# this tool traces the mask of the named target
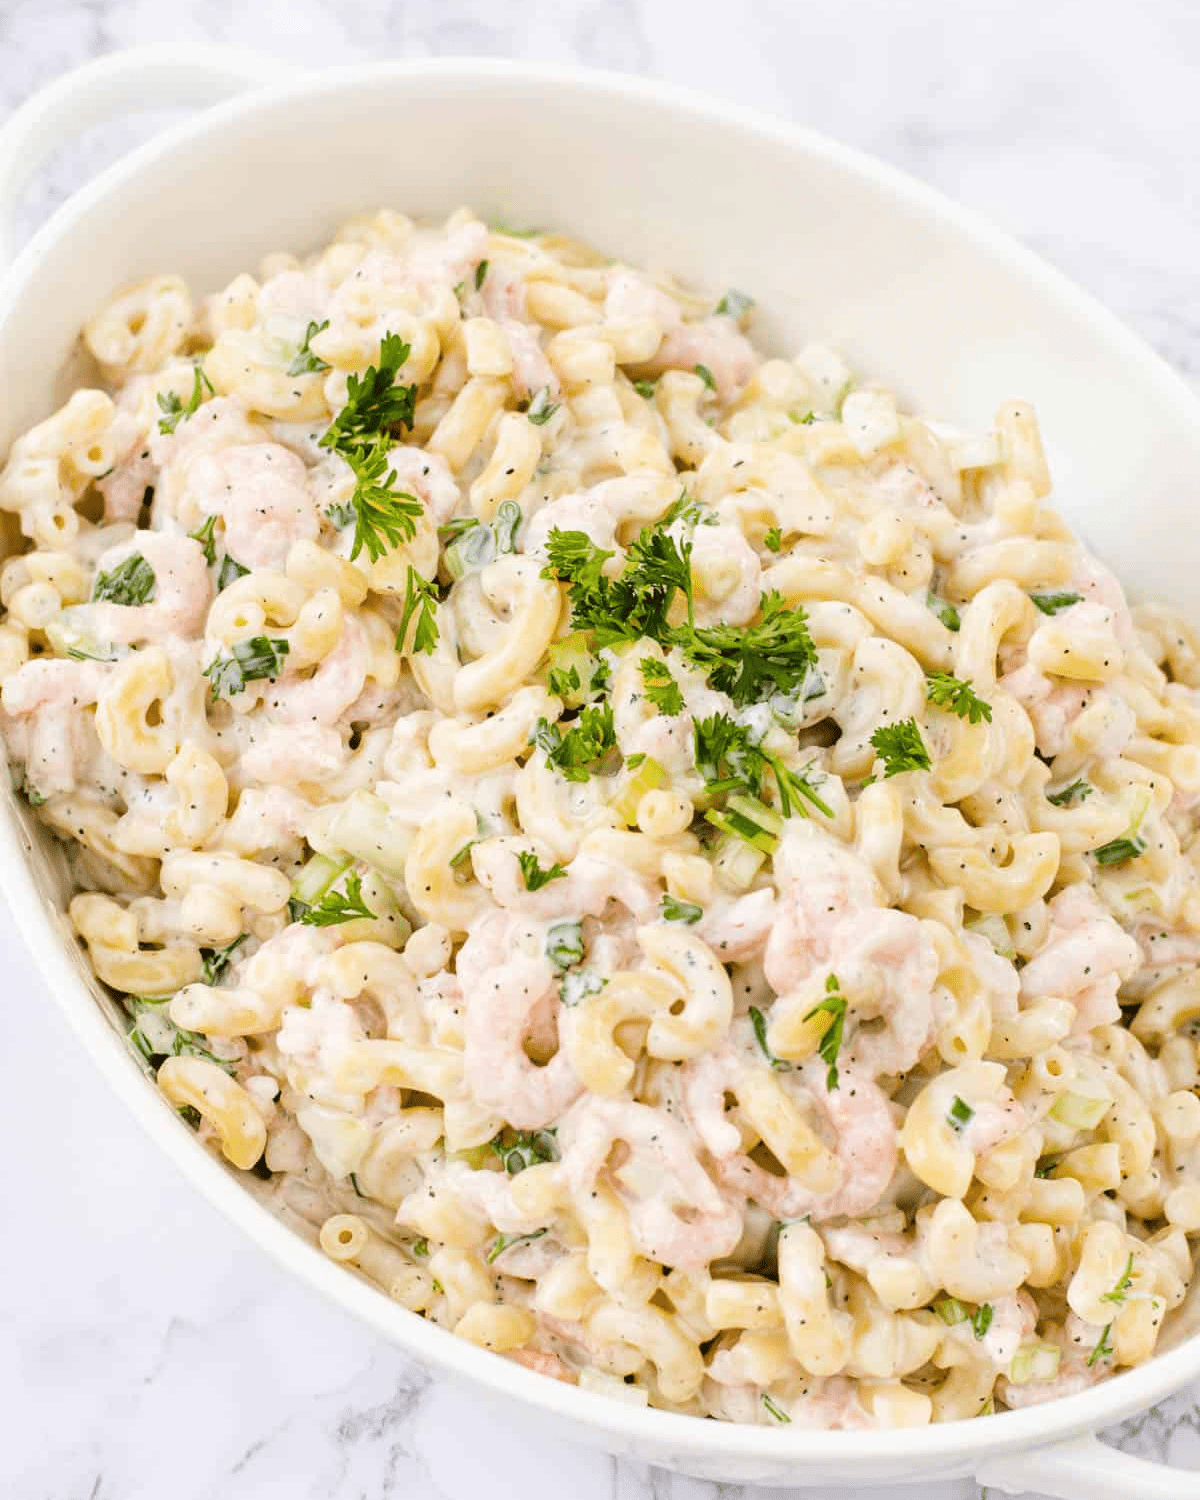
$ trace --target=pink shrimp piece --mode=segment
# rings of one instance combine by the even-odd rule
[[[488,232],[486,226],[478,220],[471,220],[446,233],[416,234],[403,262],[403,275],[419,284],[431,283],[450,288],[465,280],[477,267],[487,251]]]
[[[1115,575],[1090,553],[1084,551],[1069,586],[1074,590],[1083,593],[1087,601],[1103,609],[1107,619],[1112,625],[1117,639],[1123,648],[1130,649],[1135,642],[1135,631],[1132,617],[1123,587]]]
[[[867,1006],[854,1006],[852,1041],[846,1059],[874,1076],[880,1073],[899,1074],[912,1068],[930,1043],[935,1026],[933,992],[939,969],[937,952],[918,919],[906,913],[888,909],[875,909],[838,919],[830,956],[830,964],[846,994],[877,994],[876,1011],[886,1024],[882,1030],[870,1033],[859,1028],[870,1012]]]
[[[650,374],[672,367],[693,371],[698,364],[707,368],[713,377],[719,399],[724,403],[734,399],[751,379],[759,363],[753,348],[741,333],[735,320],[724,315],[713,315],[695,323],[685,323],[680,308],[672,298],[635,273],[622,270],[611,275],[604,308],[608,318],[656,318],[664,327],[664,336],[654,357],[644,365]]]
[[[363,691],[369,662],[368,644],[363,629],[353,617],[347,615],[337,644],[306,680],[288,674],[270,689],[266,700],[276,717],[290,724],[308,723],[325,726],[337,723]]]
[[[774,869],[779,895],[779,916],[767,941],[764,968],[766,978],[778,995],[793,989],[829,958],[834,922],[850,913],[879,907],[881,894],[875,877],[866,864],[844,846],[807,823],[789,819],[775,856]]]
[[[104,498],[106,522],[136,522],[147,497],[147,492],[153,489],[158,470],[152,457],[149,442],[131,411],[118,408],[111,431],[119,454],[109,473],[96,481],[96,487]]]
[[[761,598],[761,563],[739,528],[721,525],[713,526],[699,525],[692,530],[692,572],[701,582],[696,601],[696,616],[698,623],[707,625],[725,623],[741,626],[747,624],[759,609]]]
[[[190,469],[190,487],[196,502],[206,513],[220,515],[225,523],[225,548],[234,559],[247,568],[283,568],[293,542],[317,539],[321,528],[316,502],[308,491],[305,465],[292,451],[278,444],[259,442],[234,446],[198,456]]]
[[[507,1357],[514,1362],[537,1373],[564,1383],[578,1384],[578,1376],[554,1354],[526,1348],[508,1352]]]
[[[1007,1368],[1020,1345],[1035,1332],[1039,1316],[1036,1304],[1028,1292],[1021,1290],[995,1299],[991,1302],[992,1318],[986,1333],[981,1341],[983,1352],[996,1367]]]
[[[179,466],[184,469],[202,454],[237,445],[256,445],[261,442],[262,430],[251,421],[245,408],[236,397],[221,396],[202,402],[193,416],[177,423],[173,431],[165,432],[156,426],[151,433],[148,442],[151,457],[160,469]]]
[[[1033,725],[1037,748],[1048,756],[1054,756],[1064,748],[1069,727],[1092,699],[1092,690],[1086,686],[1048,678],[1031,663],[1026,663],[1000,677],[998,685],[1013,696],[1025,709]]]
[[[1089,887],[1073,883],[1050,902],[1051,926],[1041,950],[1026,964],[1020,975],[1021,995],[1027,1003],[1046,997],[1066,999],[1075,1004],[1077,1017],[1072,1034],[1083,1035],[1095,1027],[1120,1020],[1118,993],[1121,983],[1132,975],[1141,960],[1137,942],[1125,933],[1101,905]]]
[[[537,328],[529,322],[523,280],[506,265],[492,261],[481,290],[485,311],[501,328],[508,340],[513,361],[512,382],[519,397],[529,398],[545,388],[555,398],[560,390],[558,379],[541,345]]]
[[[457,972],[466,1002],[464,1059],[467,1084],[477,1102],[498,1112],[517,1129],[539,1129],[551,1123],[571,1105],[582,1089],[564,1050],[557,1051],[543,1067],[534,1063],[524,1049],[533,1011],[557,985],[557,973],[541,949],[532,955],[518,946],[522,928],[505,914],[497,913],[477,924],[458,954]]]
[[[569,865],[565,878],[555,879],[532,893],[526,888],[516,853],[529,849],[530,840],[504,837],[482,841],[472,850],[472,866],[479,881],[486,886],[497,905],[527,913],[545,922],[568,916],[600,916],[610,899],[620,902],[640,922],[652,921],[657,913],[659,894],[657,884],[618,862],[607,860],[592,852],[581,852]],[[543,867],[552,862],[543,846],[533,849]]]
[[[423,503],[439,526],[454,515],[462,500],[461,491],[445,458],[440,455],[415,446],[395,445],[390,452],[388,461],[391,469],[397,476],[397,490],[410,492]]]
[[[257,298],[257,314],[261,322],[277,317],[319,322],[324,318],[329,299],[329,290],[318,278],[303,271],[291,270],[278,273],[263,283]]]
[[[114,667],[108,663],[62,659],[37,659],[24,663],[4,682],[0,703],[11,720],[7,736],[15,756],[24,761],[28,783],[45,797],[73,790],[78,771],[96,745],[91,717],[78,711],[96,703]]]
[[[94,637],[120,645],[159,640],[166,636],[191,637],[200,631],[212,598],[212,586],[202,545],[191,537],[152,531],[137,531],[131,538],[101,555],[97,562],[97,575],[110,572],[136,553],[144,557],[154,573],[153,595],[148,603],[137,605],[121,605],[104,601],[84,606]]]
[[[723,1194],[698,1161],[686,1127],[664,1111],[640,1103],[588,1096],[575,1105],[559,1125],[564,1172],[576,1199],[589,1195],[618,1142],[627,1148],[628,1158],[611,1173],[625,1199],[633,1238],[640,1251],[651,1261],[685,1269],[701,1269],[732,1251],[742,1235],[742,1215],[734,1196]],[[651,1195],[643,1196],[648,1181],[655,1183]]]
[[[722,963],[740,962],[758,953],[773,926],[777,915],[775,892],[770,888],[765,887],[706,910],[692,930],[718,955]]]
[[[342,735],[332,728],[315,724],[254,726],[253,736],[241,756],[242,780],[267,785],[278,783],[294,786],[324,781],[342,770],[346,762],[347,752]]]

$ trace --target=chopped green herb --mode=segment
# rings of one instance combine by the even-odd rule
[[[217,584],[218,592],[222,592],[239,578],[248,574],[250,570],[227,553],[223,558],[218,574]]]
[[[581,684],[578,669],[573,666],[566,670],[555,668],[551,668],[548,675],[548,684],[550,693],[567,701],[581,690]]]
[[[792,1420],[789,1414],[773,1400],[769,1394],[763,1392],[761,1399],[763,1406],[774,1420],[782,1424],[790,1424]]]
[[[200,407],[205,387],[210,395],[214,394],[214,389],[201,367],[198,363],[194,368],[192,393],[186,406],[174,391],[161,392],[156,396],[157,405],[163,414],[158,423],[160,433],[167,434],[174,433],[179,422],[191,418]]]
[[[452,869],[457,869],[464,865],[469,857],[470,851],[474,846],[477,841],[473,839],[464,844],[454,855],[449,862]]]
[[[819,1045],[819,1054],[827,1066],[826,1089],[830,1093],[839,1087],[839,1075],[837,1063],[843,1038],[847,1001],[841,993],[837,976],[831,973],[826,979],[826,996],[804,1016],[805,1022],[820,1014],[828,1015],[830,1019]]]
[[[884,779],[912,770],[927,770],[931,768],[931,759],[922,739],[915,719],[909,718],[895,723],[881,725],[871,737],[870,743],[884,763]]]
[[[427,1237],[421,1237],[412,1243],[410,1250],[412,1255],[418,1258],[426,1258],[429,1254],[429,1243]]]
[[[656,392],[656,382],[651,380],[641,379],[633,382],[633,387],[638,394],[645,399],[653,399]]]
[[[624,763],[627,769],[635,769],[643,763],[647,758],[644,753],[636,753],[633,755],[626,757]]]
[[[668,893],[664,893],[661,903],[661,913],[664,920],[693,925],[703,917],[703,908],[697,904],[679,899]]]
[[[957,633],[961,627],[961,619],[958,609],[952,604],[942,599],[934,593],[928,593],[927,598],[927,606],[940,620],[943,625],[951,632]]]
[[[478,263],[474,276],[474,284],[476,291],[480,290],[488,272],[489,262],[486,258]]]
[[[1039,611],[1047,615],[1052,616],[1065,609],[1077,603],[1082,601],[1083,595],[1075,592],[1052,592],[1043,594],[1031,594],[1030,598]]]
[[[1117,1282],[1110,1291],[1102,1295],[1101,1299],[1119,1306],[1125,1302],[1131,1284],[1134,1260],[1133,1253],[1130,1252],[1123,1270]]]
[[[617,745],[611,703],[584,706],[566,734],[556,725],[541,717],[535,727],[533,742],[544,751],[548,763],[560,772],[566,780],[579,783],[586,782],[590,776],[589,767]]]
[[[776,693],[789,694],[799,690],[816,662],[816,650],[808,628],[807,615],[802,607],[789,608],[780,594],[774,591],[761,597],[762,622],[742,628],[726,625],[684,628],[672,633],[690,663],[707,674],[708,686],[728,694],[739,708],[757,702]]]
[[[380,437],[373,446],[361,452],[355,450],[342,453],[355,475],[355,487],[351,501],[355,519],[355,531],[350,556],[352,562],[364,549],[371,561],[378,561],[389,550],[416,535],[415,519],[423,512],[420,503],[410,492],[395,490],[396,476],[388,461],[389,441]]]
[[[767,1024],[766,1019],[761,1010],[752,1006],[749,1010],[749,1015],[756,1040],[764,1056],[773,1070],[787,1070],[791,1067],[788,1062],[775,1056],[770,1050],[767,1039]]]
[[[573,969],[565,974],[560,989],[560,998],[563,1005],[570,1007],[594,994],[599,993],[608,983],[608,979],[585,969]]]
[[[501,1159],[508,1174],[515,1175],[534,1165],[559,1160],[559,1154],[555,1129],[545,1129],[532,1132],[503,1131],[490,1142],[491,1148]]]
[[[359,1186],[356,1174],[352,1172],[349,1175],[349,1179],[353,1187],[355,1194],[361,1198],[366,1196],[361,1190]]]
[[[328,889],[317,903],[309,907],[299,919],[302,924],[318,927],[334,926],[361,918],[372,919],[377,915],[366,906],[361,889],[361,877],[352,872],[345,876],[345,894]]]
[[[1047,1160],[1038,1164],[1035,1170],[1035,1177],[1039,1179],[1047,1179],[1051,1177],[1056,1166],[1058,1165],[1057,1160]]]
[[[532,1243],[546,1235],[549,1230],[542,1228],[527,1234],[510,1235],[500,1234],[486,1255],[486,1263],[490,1265],[496,1261],[501,1254],[517,1245]]]
[[[552,924],[547,930],[545,950],[550,962],[561,973],[582,961],[583,951],[582,923],[578,920],[568,920]]]
[[[308,322],[303,340],[288,368],[288,376],[297,376],[327,371],[331,366],[311,350],[310,345],[311,339],[329,327],[329,319],[319,323],[314,320]]]
[[[202,979],[205,984],[212,986],[217,984],[221,976],[232,960],[232,956],[238,947],[247,940],[247,934],[242,934],[226,946],[215,949],[205,948],[200,949],[203,962]]]
[[[411,649],[414,654],[433,654],[439,638],[436,611],[438,596],[436,586],[432,581],[424,579],[410,564],[408,568],[405,597],[395,645],[398,652],[405,649],[409,625],[415,614],[416,623]]]
[[[352,502],[332,503],[325,507],[324,513],[334,526],[340,530],[348,526],[355,520],[356,512]]]
[[[975,1340],[982,1340],[986,1335],[992,1323],[994,1315],[994,1310],[991,1304],[984,1302],[970,1319]]]
[[[1107,1341],[1112,1328],[1111,1322],[1104,1326],[1099,1339],[1090,1354],[1087,1363],[1088,1368],[1092,1368],[1098,1361],[1114,1354],[1113,1346]]]
[[[982,719],[990,723],[992,719],[992,707],[974,692],[971,683],[941,671],[926,673],[926,697],[928,701],[975,725]]]
[[[108,572],[100,572],[95,581],[92,596],[93,602],[105,601],[124,606],[139,606],[154,601],[156,589],[156,577],[152,568],[141,553],[134,553]]]
[[[769,551],[776,554],[780,553],[782,546],[782,533],[780,527],[772,526],[766,532],[764,538],[764,544]]]
[[[718,315],[726,315],[736,320],[743,318],[755,305],[754,299],[747,295],[735,289],[729,289],[722,297],[714,309],[714,313]]]
[[[201,543],[207,564],[212,567],[216,560],[216,549],[214,535],[214,529],[217,519],[216,515],[210,515],[200,527],[188,534],[189,537]]]
[[[251,680],[276,679],[283,669],[282,659],[290,650],[287,639],[256,636],[235,644],[229,655],[217,657],[203,672],[209,678],[212,696],[217,699],[242,691]]]
[[[955,1095],[947,1116],[947,1122],[952,1130],[959,1133],[974,1116],[975,1110],[958,1096]]]
[[[347,402],[320,440],[320,447],[331,449],[345,457],[355,453],[360,459],[374,448],[381,436],[387,437],[397,427],[411,428],[416,398],[416,385],[396,386],[396,376],[408,359],[411,346],[398,335],[388,332],[382,339],[378,363],[368,367],[362,376],[351,374],[347,379]]]
[[[559,404],[551,402],[549,388],[543,388],[536,393],[527,409],[526,414],[530,422],[537,426],[545,425],[559,408]]]
[[[804,800],[831,818],[834,811],[817,795],[809,766],[797,772],[784,765],[780,759],[754,742],[748,729],[725,714],[718,713],[693,723],[694,761],[706,783],[705,791],[715,796],[730,792],[743,792],[755,798],[761,798],[766,772],[770,771],[774,777],[783,816],[807,816]]]
[[[526,889],[531,892],[537,891],[552,881],[566,876],[566,872],[559,864],[554,863],[547,870],[540,867],[537,856],[527,851],[519,851],[517,856]]]
[[[191,1056],[210,1062],[231,1074],[236,1066],[233,1062],[214,1053],[201,1035],[176,1026],[171,1020],[165,1008],[170,997],[145,997],[127,996],[124,1003],[134,1023],[127,1037],[128,1045],[155,1071],[167,1056]]]
[[[1056,793],[1047,793],[1047,800],[1057,806],[1067,806],[1077,794],[1082,802],[1092,793],[1093,789],[1089,783],[1082,779],[1078,779]]]
[[[810,410],[802,416],[798,416],[793,412],[789,412],[789,419],[794,423],[800,425],[812,425],[817,421],[815,411]]]
[[[491,526],[496,537],[497,551],[501,555],[513,553],[516,549],[516,535],[522,520],[522,510],[514,501],[506,500],[498,507]]]
[[[640,663],[640,669],[644,684],[646,697],[664,716],[676,716],[683,712],[684,704],[682,693],[665,662],[646,656]]]
[[[694,371],[708,389],[715,391],[716,387],[715,379],[710,369],[705,365],[697,363],[694,367]]]
[[[1145,840],[1138,836],[1118,838],[1092,851],[1094,857],[1101,866],[1119,865],[1136,858],[1145,852],[1148,846]]]

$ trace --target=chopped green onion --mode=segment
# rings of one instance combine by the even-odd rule
[[[1060,1350],[1054,1345],[1037,1343],[1023,1345],[1016,1351],[1011,1364],[1009,1378],[1012,1384],[1017,1386],[1036,1382],[1044,1382],[1054,1379],[1058,1372],[1060,1360]]]
[[[947,1123],[956,1133],[961,1132],[973,1117],[976,1111],[958,1096],[955,1095],[947,1117]]]
[[[699,921],[703,915],[703,908],[695,903],[680,900],[666,892],[662,897],[661,913],[664,920],[678,922],[690,925]]]
[[[569,920],[553,924],[547,930],[545,950],[548,958],[559,972],[563,972],[583,959],[582,923],[578,920]]]
[[[748,1010],[757,1043],[773,1070],[782,1071],[787,1070],[791,1067],[788,1062],[775,1056],[770,1049],[767,1040],[767,1022],[761,1010],[752,1006]]]

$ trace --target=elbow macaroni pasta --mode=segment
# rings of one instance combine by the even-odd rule
[[[323,1251],[416,1314],[552,1377],[698,1416],[851,1428],[961,1419],[1070,1392],[1146,1358],[1193,1276],[1200,1216],[1200,641],[1164,608],[1136,609],[1046,503],[1052,485],[1033,409],[1012,400],[976,438],[909,414],[819,346],[762,361],[745,336],[748,302],[732,293],[715,306],[552,234],[515,238],[462,211],[433,228],[388,211],[356,220],[313,257],[276,256],[206,299],[166,274],[120,292],[83,330],[99,379],[15,442],[0,476],[0,501],[26,542],[0,569],[0,721],[19,790],[66,852],[75,890],[68,914],[96,975],[129,1012],[129,1041],[171,1106],[267,1197],[313,1222]],[[565,532],[589,556],[594,596],[678,556],[684,570],[642,630],[633,594],[602,631],[555,553]],[[771,620],[808,632],[802,681],[779,677]],[[756,693],[719,667],[755,659]],[[733,748],[704,748],[723,723]]]

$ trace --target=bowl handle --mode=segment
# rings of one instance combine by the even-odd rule
[[[0,128],[0,271],[5,270],[14,256],[14,218],[21,192],[53,153],[87,129],[145,108],[211,106],[242,91],[295,76],[297,69],[265,58],[214,48],[144,47],[109,54],[62,75],[23,102]]]
[[[1111,1448],[1091,1434],[1031,1451],[998,1454],[981,1462],[976,1469],[976,1482],[1010,1495],[1027,1491],[1061,1500],[1095,1500],[1100,1495],[1106,1500],[1195,1500],[1200,1491],[1200,1473],[1176,1469]]]

